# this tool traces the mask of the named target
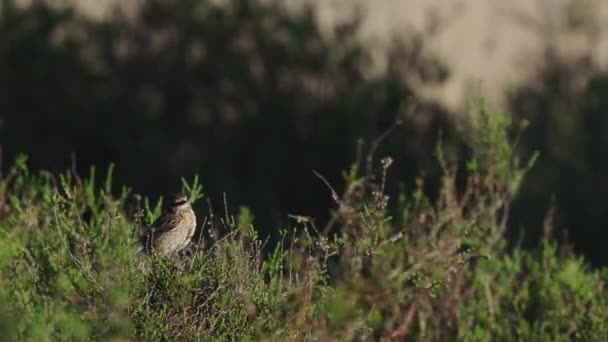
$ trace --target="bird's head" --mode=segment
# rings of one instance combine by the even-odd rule
[[[186,209],[192,208],[191,207],[192,202],[191,200],[188,196],[182,193],[177,193],[170,197],[168,204],[169,208],[177,210]]]

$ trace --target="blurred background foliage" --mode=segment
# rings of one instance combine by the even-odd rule
[[[531,124],[523,140],[523,149],[529,150],[534,149],[539,150],[542,156],[534,169],[529,174],[514,215],[516,219],[514,226],[524,226],[530,242],[543,232],[533,231],[534,227],[542,228],[547,212],[556,228],[552,235],[559,240],[573,242],[576,250],[585,254],[591,260],[605,265],[608,261],[608,252],[603,243],[608,237],[606,226],[608,211],[604,199],[608,191],[608,164],[605,159],[608,146],[608,72],[592,53],[591,48],[601,45],[606,38],[601,34],[599,25],[603,22],[601,12],[593,1],[571,1],[563,13],[563,20],[545,24],[523,19],[522,24],[530,27],[545,43],[543,50],[543,66],[533,75],[527,83],[512,91],[507,98],[510,110],[516,117],[528,119]],[[589,49],[583,49],[577,54],[568,53],[561,45],[559,36],[576,36],[588,43]]]
[[[336,25],[330,35],[322,34],[311,8],[293,14],[279,1],[252,1],[154,0],[144,2],[132,15],[117,9],[105,20],[92,19],[67,6],[52,6],[50,1],[36,0],[23,7],[14,0],[0,0],[0,141],[5,170],[18,152],[29,154],[31,167],[57,170],[72,167],[85,174],[90,165],[116,164],[116,184],[131,184],[138,193],[154,196],[176,190],[181,178],[199,174],[214,208],[222,212],[224,192],[230,205],[243,204],[253,208],[259,228],[271,235],[287,225],[287,214],[304,214],[327,220],[332,201],[328,190],[311,170],[320,172],[338,189],[343,182],[341,174],[361,154],[374,150],[374,140],[401,121],[375,152],[377,156],[391,155],[395,160],[390,181],[412,190],[419,170],[424,170],[430,190],[439,184],[433,153],[440,132],[449,156],[465,152],[460,137],[459,116],[417,92],[418,88],[440,84],[448,79],[449,71],[440,58],[428,52],[424,31],[398,37],[386,57],[387,72],[379,76],[368,72],[373,52],[357,39],[360,16]],[[607,149],[607,73],[589,58],[568,59],[555,52],[547,38],[546,67],[509,93],[508,106],[514,115],[531,120],[531,125],[521,142],[522,151],[540,150],[542,157],[527,179],[513,211],[512,238],[517,239],[523,228],[527,244],[535,244],[541,232],[537,230],[553,202],[559,237],[566,231],[578,250],[597,263],[608,263],[608,253],[602,244],[608,237],[604,224],[608,212],[603,199],[608,182],[603,153]],[[565,29],[594,31],[590,20],[574,20]]]

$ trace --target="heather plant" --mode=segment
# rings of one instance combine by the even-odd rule
[[[480,99],[471,106],[471,116],[461,131],[466,143],[465,161],[446,154],[439,143],[435,155],[443,175],[438,192],[428,192],[423,176],[417,180],[415,190],[389,197],[392,158],[358,158],[344,174],[344,190],[341,194],[319,173],[334,203],[332,219],[325,227],[306,215],[293,215],[293,226],[278,228],[280,241],[270,246],[255,227],[254,213],[244,207],[236,214],[210,207],[209,215],[201,215],[194,241],[187,250],[174,258],[151,258],[137,254],[137,231],[158,216],[163,199],[140,198],[127,187],[112,195],[112,167],[100,183],[93,168],[85,179],[70,171],[57,175],[46,172],[30,173],[25,157],[19,157],[7,174],[0,177],[0,327],[3,336],[20,340],[291,340],[549,340],[595,341],[608,339],[607,270],[587,266],[586,261],[547,237],[534,250],[506,245],[503,233],[509,222],[509,209],[537,155],[517,157],[517,138],[526,125],[513,122]],[[185,191],[198,201],[204,199],[204,189],[196,178],[183,184]],[[544,228],[548,233],[553,227],[550,213]]]
[[[261,255],[261,241],[251,234],[255,233],[244,214],[224,224],[227,234],[204,249],[202,240],[185,255],[178,259],[155,260],[137,254],[137,223],[126,214],[125,206],[130,202],[129,189],[124,188],[119,197],[114,198],[108,193],[111,183],[111,172],[102,188],[97,188],[93,168],[89,178],[83,180],[70,172],[57,177],[47,173],[33,174],[28,171],[25,158],[19,158],[2,183],[2,251],[1,258],[3,314],[3,328],[15,338],[36,340],[129,338],[139,336],[148,339],[215,338],[246,339],[277,328],[276,310],[281,302],[281,283],[266,280],[267,271]],[[147,200],[145,213],[134,217],[146,216],[149,223],[159,214],[160,201],[152,207]],[[184,185],[193,198],[201,197],[201,189],[196,179],[192,186]],[[208,229],[206,220],[201,229]]]
[[[463,170],[458,170],[458,163],[449,162],[438,145],[437,157],[443,171],[442,184],[437,197],[433,199],[425,193],[422,178],[417,181],[418,187],[412,194],[402,194],[393,210],[385,193],[386,177],[393,159],[387,158],[380,160],[380,177],[358,176],[360,167],[356,163],[345,178],[347,185],[343,196],[338,196],[333,188],[329,190],[336,203],[335,220],[342,230],[333,240],[337,258],[328,264],[329,285],[318,290],[322,309],[305,324],[319,340],[376,340],[384,338],[402,339],[408,336],[432,340],[537,340],[606,339],[604,273],[588,269],[584,261],[571,255],[558,254],[555,242],[546,240],[535,250],[508,249],[503,235],[508,223],[510,204],[517,194],[527,171],[532,167],[538,156],[534,154],[523,160],[516,154],[517,142],[526,122],[514,124],[506,114],[494,110],[483,100],[478,100],[471,107],[469,125],[464,131],[470,157]]]

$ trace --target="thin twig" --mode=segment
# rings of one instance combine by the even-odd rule
[[[77,171],[77,160],[75,152],[72,152],[71,155],[71,171],[73,176],[77,182],[79,186],[82,186],[82,181]]]
[[[229,225],[230,221],[228,209],[227,200],[226,192],[223,192],[223,201],[225,213],[226,225]]]
[[[366,159],[366,176],[371,178],[372,174],[373,164],[373,160],[375,153],[379,146],[385,138],[389,136],[394,130],[394,129],[402,124],[402,120],[398,119],[391,125],[391,127],[386,130],[378,137],[372,143]]]
[[[420,292],[416,292],[413,299],[409,306],[403,321],[399,327],[391,334],[391,338],[393,339],[397,338],[400,341],[405,341],[405,337],[409,334],[410,327],[415,314],[418,308],[418,297]]]
[[[342,204],[340,199],[337,193],[326,179],[320,174],[317,171],[313,170],[312,172],[320,179],[324,182],[324,184],[328,187],[331,192],[332,198],[336,203],[340,205]]]

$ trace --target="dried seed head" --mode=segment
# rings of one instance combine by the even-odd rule
[[[391,165],[393,163],[393,159],[390,157],[386,157],[381,160],[382,167],[385,169],[388,169]]]

